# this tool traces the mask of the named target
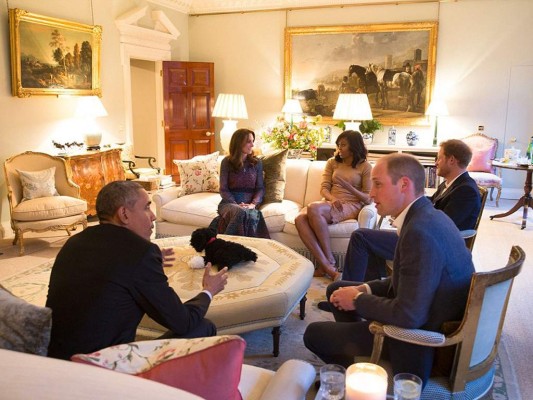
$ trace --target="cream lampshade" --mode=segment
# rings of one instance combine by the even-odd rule
[[[438,98],[433,98],[428,107],[425,114],[429,116],[435,116],[435,126],[434,131],[433,146],[437,146],[438,139],[437,135],[438,123],[438,116],[445,116],[449,115],[448,109],[445,103],[442,99]]]
[[[352,130],[359,131],[360,121],[367,120],[372,120],[373,118],[367,94],[340,94],[338,98],[333,117],[333,119],[351,121],[345,123],[346,130]]]
[[[96,118],[101,117],[109,115],[108,114],[99,97],[95,96],[84,96],[79,99],[75,114],[74,116],[83,120],[83,127],[85,130],[85,139],[87,150],[99,150],[102,134],[96,122]]]
[[[291,127],[293,123],[293,115],[298,114],[303,114],[303,109],[302,111],[301,105],[298,99],[287,99],[282,109],[282,112],[286,114],[290,114],[291,122]]]
[[[229,153],[229,145],[231,138],[237,127],[237,121],[233,119],[247,119],[248,117],[244,96],[240,94],[224,94],[222,93],[218,95],[212,115],[214,117],[228,118],[223,120],[224,125],[220,133],[221,144],[223,149],[226,153]]]

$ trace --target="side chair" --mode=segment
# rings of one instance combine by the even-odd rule
[[[520,271],[525,259],[525,252],[518,246],[513,246],[506,267],[494,271],[473,273],[471,284],[463,320],[444,323],[443,330],[449,334],[418,329],[408,329],[372,322],[369,327],[374,336],[374,344],[370,362],[379,363],[384,339],[386,337],[418,345],[439,348],[450,346],[453,355],[450,375],[430,377],[422,393],[421,400],[466,398],[471,399],[479,399],[492,389],[495,371],[494,363],[497,353],[508,303],[514,279]]]
[[[85,212],[87,208],[87,202],[80,198],[80,187],[72,181],[72,172],[70,167],[63,158],[43,153],[29,151],[12,157],[4,161],[4,167],[11,218],[11,226],[15,234],[13,245],[18,242],[20,246],[20,255],[24,255],[24,246],[23,235],[27,232],[39,232],[61,230],[65,230],[70,237],[70,231],[77,229],[77,225],[87,228],[87,218]]]
[[[479,185],[478,188],[480,193],[481,201],[481,205],[479,213],[476,220],[475,225],[473,230],[465,230],[460,232],[465,241],[466,246],[471,252],[473,249],[474,243],[477,236],[478,229],[481,219],[483,211],[486,201],[488,193],[487,189]]]
[[[498,139],[490,137],[481,133],[476,133],[460,139],[468,145],[472,152],[472,159],[467,168],[467,170],[472,178],[480,186],[490,189],[490,200],[493,201],[493,192],[496,187],[498,191],[496,198],[496,206],[499,206],[499,200],[501,195],[502,185],[501,171],[498,168],[498,174],[496,174],[496,169],[491,163],[495,159],[498,147]]]

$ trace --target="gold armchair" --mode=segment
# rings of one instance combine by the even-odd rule
[[[133,146],[129,145],[122,145],[122,162],[124,165],[125,175],[126,179],[131,180],[138,179],[145,175],[160,175],[161,169],[154,164],[158,162],[154,156],[139,156],[133,154]],[[146,167],[139,167],[134,160],[144,160],[149,165]]]
[[[66,230],[68,235],[78,225],[87,226],[87,218],[85,212],[87,208],[87,202],[80,198],[80,188],[71,179],[72,172],[64,159],[43,153],[29,151],[9,158],[4,163],[4,167],[11,218],[11,226],[15,234],[13,245],[19,242],[20,246],[20,255],[24,255],[24,245],[23,236],[26,231],[41,232],[52,230]],[[46,188],[41,187],[46,184]]]
[[[446,323],[443,330],[452,333],[448,334],[417,329],[408,329],[372,322],[369,329],[375,335],[371,362],[378,363],[383,343],[385,337],[423,346],[438,347],[448,347],[454,351],[450,376],[431,377],[424,388],[421,399],[449,399],[459,392],[464,392],[464,398],[479,398],[491,389],[494,376],[494,362],[497,352],[513,281],[520,271],[525,258],[525,253],[519,246],[513,246],[506,267],[494,271],[474,273],[472,277],[469,295],[462,321]]]

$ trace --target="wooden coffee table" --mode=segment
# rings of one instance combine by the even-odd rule
[[[313,278],[314,267],[311,261],[284,245],[274,240],[222,235],[218,238],[238,242],[254,250],[258,256],[257,262],[243,262],[233,267],[229,272],[228,282],[225,289],[214,297],[206,316],[216,325],[218,334],[237,334],[264,328],[272,327],[274,356],[279,356],[280,327],[299,303],[300,307],[299,315],[302,320],[305,315],[305,296]],[[189,245],[190,236],[157,239],[153,241],[161,247],[171,247],[175,248],[176,260],[174,266],[165,269],[170,285],[178,294],[183,301],[189,300],[202,290],[201,282],[204,269],[190,269],[188,262],[192,257],[199,254]],[[158,337],[167,330],[145,315],[137,331],[141,336]]]

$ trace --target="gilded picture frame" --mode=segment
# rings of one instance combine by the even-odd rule
[[[298,98],[306,115],[322,115],[324,123],[334,123],[332,117],[339,93],[367,93],[372,111],[373,117],[385,125],[428,125],[429,120],[425,113],[429,104],[434,84],[438,22],[433,21],[419,22],[339,26],[292,27],[285,28],[285,70],[284,76],[285,98]]]
[[[35,95],[94,95],[101,96],[100,69],[100,59],[102,27],[97,25],[93,26],[35,14],[19,9],[9,9],[10,42],[11,58],[12,92],[13,96],[24,97]]]

